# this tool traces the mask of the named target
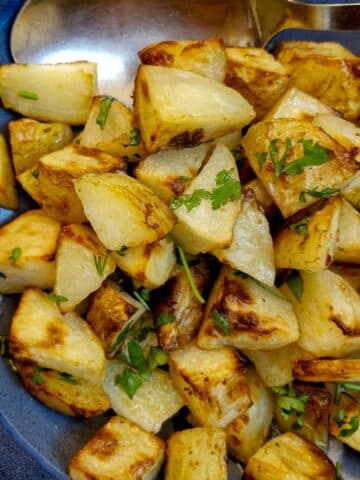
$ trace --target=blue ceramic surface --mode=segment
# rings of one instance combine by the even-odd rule
[[[52,411],[43,406],[25,391],[16,375],[10,368],[6,360],[0,358],[0,480],[66,480],[66,469],[69,460],[75,452],[81,448],[92,435],[106,420],[105,416],[85,421],[68,418]],[[289,30],[281,33],[273,39],[269,47],[272,50],[280,40],[292,39],[317,40],[330,39],[340,41],[355,53],[360,54],[360,31],[349,34],[337,33],[307,32],[300,30]],[[7,63],[11,61],[8,46],[8,38],[12,21],[23,2],[22,0],[12,0],[6,1],[0,0],[0,63]],[[0,297],[0,335],[7,335],[12,312],[16,302],[16,298],[4,298]],[[0,131],[6,132],[6,124],[11,118],[11,114],[0,109]],[[0,224],[10,219],[13,214],[8,211],[0,209]],[[352,464],[357,461],[354,452],[347,451],[347,461]],[[29,202],[25,199],[21,208],[26,208]],[[333,3],[325,0],[318,3]],[[16,440],[16,445],[9,434]]]

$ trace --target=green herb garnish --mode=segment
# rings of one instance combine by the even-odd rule
[[[41,372],[44,371],[44,368],[38,367],[36,367],[33,373],[32,380],[32,382],[36,385],[40,385],[43,383],[43,379],[41,375]]]
[[[110,107],[115,98],[114,98],[110,96],[106,96],[106,97],[102,99],[100,103],[99,110],[96,120],[96,122],[100,127],[103,131],[106,122]]]
[[[301,192],[299,196],[299,202],[302,203],[306,203],[307,199],[306,200],[306,195],[309,195],[315,198],[322,198],[326,199],[340,192],[340,189],[336,188],[325,187],[321,190],[318,190],[316,186],[315,189],[306,189]]]
[[[298,302],[301,303],[301,301],[303,293],[303,280],[299,272],[297,271],[293,271],[288,277],[286,281],[287,285],[292,292]]]
[[[68,301],[68,298],[63,296],[58,295],[53,292],[52,292],[48,294],[48,299],[51,301],[56,303],[60,303]]]
[[[156,326],[165,325],[170,323],[174,323],[176,319],[175,320],[175,316],[164,312],[162,312],[158,317],[155,322]]]
[[[146,358],[145,358],[143,350],[139,342],[135,340],[132,340],[128,343],[127,348],[128,346],[128,351],[129,359],[131,363],[139,372],[144,374],[148,372],[148,366]]]
[[[108,255],[103,256],[105,257],[99,256],[95,256],[97,255],[93,254],[95,265],[97,272],[100,277],[104,276],[105,268],[107,263],[108,257]]]
[[[349,395],[348,391],[355,391],[360,392],[360,384],[350,383],[351,382],[346,382],[344,383],[340,383],[336,384],[335,388],[334,397],[334,402],[336,406],[340,403],[340,399],[342,394],[345,394],[351,398],[357,403],[356,399]]]
[[[203,298],[195,284],[194,279],[192,275],[182,247],[178,246],[177,245],[177,249],[180,261],[184,269],[184,271],[192,291],[195,297],[199,302],[199,303],[204,304],[205,302],[204,298]]]
[[[257,158],[259,165],[261,171],[263,167],[263,166],[267,159],[268,154],[266,153],[268,152],[258,152],[256,154],[256,158]]]
[[[59,373],[59,374],[58,378],[62,381],[73,385],[77,385],[78,382],[76,377],[73,376],[69,374],[65,373]]]
[[[4,356],[6,349],[6,338],[4,336],[0,335],[0,356]]]
[[[341,466],[340,462],[337,461],[336,464],[336,480],[344,480],[341,470]]]
[[[281,415],[286,421],[290,419],[289,418],[294,416],[296,419],[292,426],[292,428],[296,430],[300,429],[303,425],[304,415],[306,406],[309,399],[309,395],[302,395],[297,392],[290,383],[287,387],[272,387],[271,391],[276,395],[278,404],[281,409]]]
[[[38,94],[34,93],[34,92],[22,90],[18,92],[18,96],[26,99],[33,100],[38,100],[39,98]]]
[[[145,310],[150,311],[151,311],[150,307],[148,303],[150,300],[150,289],[149,289],[144,288],[139,291],[133,291],[133,294],[134,296],[145,309]]]
[[[230,323],[227,317],[219,312],[218,310],[214,309],[212,312],[212,322],[214,326],[220,330],[224,335],[228,336],[231,334],[231,330]]]
[[[9,260],[15,265],[17,261],[18,261],[22,254],[22,252],[21,248],[17,247],[15,247],[12,251],[11,256],[10,254]]]
[[[143,383],[143,376],[139,373],[129,368],[125,368],[121,374],[116,375],[115,380],[115,384],[119,386],[126,392],[128,396],[132,399],[136,393]]]
[[[178,179],[182,181],[189,182],[187,181],[192,181],[193,179],[193,177],[189,176],[179,176]]]
[[[39,170],[34,170],[31,172],[33,177],[36,179],[38,179],[40,174]]]
[[[314,144],[314,141],[310,139],[308,140],[302,139],[298,141],[303,145],[303,157],[300,158],[288,164],[284,167],[283,172],[288,175],[295,175],[303,173],[305,167],[314,166],[318,166],[328,162],[331,160],[330,155],[332,151],[321,146],[318,142]]]
[[[170,205],[170,209],[175,210],[179,208],[183,205],[185,206],[188,212],[197,207],[198,207],[203,199],[209,199],[212,193],[204,189],[196,189],[190,194],[184,194],[174,198]]]
[[[358,430],[359,426],[359,415],[354,416],[349,419],[346,410],[341,409],[337,413],[336,417],[334,417],[334,420],[340,429],[339,434],[340,437],[349,437]]]
[[[168,360],[168,356],[166,352],[165,352],[161,349],[157,347],[151,347],[149,355],[147,360],[148,362],[148,367],[151,372],[156,368],[159,366],[162,366],[166,364]]]
[[[297,234],[303,236],[304,236],[308,235],[308,223],[310,219],[310,217],[305,215],[305,216],[301,218],[298,222],[293,223],[289,225],[289,228]]]
[[[141,140],[140,130],[137,128],[133,128],[130,133],[130,145],[132,146],[136,146],[140,144]]]

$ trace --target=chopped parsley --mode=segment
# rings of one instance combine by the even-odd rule
[[[167,325],[165,324],[173,323],[176,321],[175,316],[164,312],[162,312],[158,317],[155,322],[156,326]]]
[[[64,296],[58,295],[53,292],[52,292],[48,294],[48,299],[51,301],[56,303],[60,303],[68,301],[68,298]]]
[[[134,290],[133,293],[134,296],[145,309],[145,310],[150,311],[151,311],[150,307],[148,303],[150,300],[150,289],[143,288],[139,291]]]
[[[271,391],[276,395],[278,404],[281,410],[281,416],[287,421],[291,417],[295,417],[296,419],[294,423],[292,424],[292,428],[296,430],[302,428],[304,420],[304,415],[306,406],[309,399],[309,395],[302,395],[298,393],[290,383],[287,387],[272,387]]]
[[[4,336],[0,335],[0,356],[4,356],[6,351],[6,338]]]
[[[105,268],[107,263],[108,257],[108,255],[103,256],[105,257],[99,256],[95,256],[97,255],[93,254],[95,265],[97,272],[100,277],[104,276]]]
[[[193,177],[189,176],[180,176],[179,175],[178,180],[186,182],[194,180],[193,179]]]
[[[256,154],[256,158],[257,158],[259,165],[261,171],[263,167],[263,166],[266,161],[268,155],[267,152],[257,152]]]
[[[336,480],[344,480],[341,470],[341,466],[340,462],[337,461],[336,464]]]
[[[9,255],[9,260],[15,265],[17,261],[18,261],[22,254],[22,252],[21,248],[17,247],[16,247],[12,249],[12,252],[10,256]]]
[[[302,203],[306,203],[307,199],[306,200],[306,195],[309,195],[315,198],[324,198],[326,199],[340,192],[340,189],[335,188],[325,187],[321,190],[318,190],[316,186],[315,189],[306,189],[301,192],[299,196],[299,202]]]
[[[174,198],[171,203],[170,207],[173,211],[179,208],[183,205],[185,206],[188,212],[197,207],[198,207],[203,199],[211,199],[211,192],[204,189],[196,189],[190,194],[184,194]]]
[[[43,383],[43,379],[40,373],[44,371],[44,368],[38,367],[36,367],[33,373],[32,380],[32,382],[36,385],[40,385]]]
[[[110,96],[107,96],[102,99],[100,103],[99,110],[96,120],[96,122],[100,127],[103,131],[112,102],[116,99]]]
[[[148,364],[146,359],[142,348],[139,342],[135,340],[132,340],[127,344],[128,350],[129,359],[133,367],[141,373],[146,374],[148,371]]]
[[[167,364],[168,358],[168,356],[166,352],[165,352],[161,349],[157,347],[151,347],[149,355],[147,360],[148,362],[148,367],[150,371],[152,371],[159,366],[163,366],[163,365]]]
[[[212,321],[213,325],[221,331],[224,335],[229,336],[231,333],[231,328],[230,323],[227,317],[219,312],[218,310],[214,309],[212,312]]]
[[[335,405],[338,405],[342,394],[345,394],[351,398],[356,402],[358,401],[347,392],[351,391],[355,391],[360,392],[360,384],[350,383],[351,382],[346,382],[344,383],[340,383],[336,384],[335,388],[334,397],[334,401]]]
[[[69,374],[65,373],[59,373],[59,374],[58,378],[62,381],[73,385],[77,385],[78,382],[76,377],[73,376]]]
[[[303,280],[299,272],[297,271],[293,271],[288,277],[286,281],[287,285],[292,292],[298,302],[301,303],[301,301],[303,293]]]
[[[34,178],[37,179],[39,178],[40,174],[39,170],[33,170],[31,173]]]
[[[143,376],[139,373],[129,368],[125,368],[121,374],[116,375],[115,380],[115,384],[121,387],[132,400],[137,391],[143,383]]]
[[[140,144],[141,140],[140,130],[137,128],[133,128],[130,133],[130,145],[132,146],[136,146]]]
[[[310,219],[310,217],[306,215],[305,216],[301,218],[298,222],[293,223],[289,225],[289,228],[297,234],[303,236],[309,235],[308,234],[308,223]]]
[[[183,250],[181,246],[177,246],[177,250],[181,264],[182,264],[186,276],[192,291],[195,297],[199,302],[199,303],[203,304],[205,303],[205,299],[203,298],[196,285],[194,279],[192,275],[186,258]]]
[[[18,96],[29,100],[38,100],[39,98],[38,94],[35,93],[30,91],[23,90],[18,92]]]
[[[339,437],[349,437],[358,430],[359,426],[359,415],[353,416],[349,418],[347,411],[341,408],[337,413],[333,420],[335,421],[339,428]]]

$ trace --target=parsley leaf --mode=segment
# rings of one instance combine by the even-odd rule
[[[15,247],[12,251],[11,255],[9,256],[9,260],[15,265],[17,261],[18,261],[22,254],[22,252],[21,248],[17,247]]]
[[[140,144],[141,139],[140,130],[136,128],[133,128],[130,133],[130,145],[132,146],[136,146]]]
[[[168,356],[166,352],[165,352],[161,349],[157,347],[151,347],[149,355],[147,360],[148,362],[148,367],[150,371],[152,371],[159,366],[165,365],[166,364],[168,360]]]
[[[295,416],[296,418],[295,422],[293,423],[292,428],[296,430],[302,428],[303,424],[303,419],[305,411],[306,406],[309,399],[309,395],[302,395],[298,393],[290,383],[287,388],[283,387],[272,387],[271,390],[277,397],[278,404],[281,409],[281,415],[285,420],[289,420],[289,418]]]
[[[147,373],[148,371],[148,366],[146,358],[145,358],[143,350],[139,342],[135,340],[131,340],[128,344],[128,351],[129,359],[131,363],[139,372],[143,373]]]
[[[184,269],[184,271],[192,291],[195,297],[199,302],[199,303],[204,304],[205,302],[196,285],[194,279],[192,275],[182,247],[178,246],[177,245],[177,249],[180,261]]]
[[[341,470],[341,466],[340,462],[336,462],[336,480],[344,480]]]
[[[301,192],[299,196],[299,199],[300,203],[306,203],[306,195],[309,195],[315,198],[324,198],[326,199],[340,192],[340,189],[335,188],[325,187],[321,190],[318,190],[316,186],[315,189],[306,189]]]
[[[132,325],[131,321],[130,323],[129,321],[124,328],[120,331],[115,341],[111,347],[110,352],[110,353],[114,353],[125,338],[129,333],[131,329]]]
[[[33,100],[38,100],[39,98],[38,94],[37,94],[34,92],[22,90],[18,92],[18,96],[26,99]]]
[[[115,380],[115,384],[119,386],[126,392],[128,396],[132,399],[136,393],[143,383],[143,378],[141,374],[129,368],[125,368],[121,374],[116,375]]]
[[[267,155],[268,156],[267,152],[258,152],[255,154],[259,164],[260,170],[262,170],[263,166],[267,159]]]
[[[269,150],[269,154],[272,162],[274,166],[275,178],[275,182],[279,178],[283,171],[286,162],[288,158],[289,151],[291,147],[291,140],[287,137],[285,141],[285,150],[280,160],[279,157],[279,150],[278,145],[279,139],[274,139],[270,141]]]
[[[39,170],[33,170],[31,173],[34,178],[37,179],[39,178],[40,174]]]
[[[4,356],[6,349],[6,338],[4,336],[0,335],[0,356]]]
[[[149,311],[151,310],[150,307],[147,302],[151,301],[150,300],[150,289],[149,289],[144,288],[139,291],[135,291],[134,289],[133,294],[134,296],[145,309],[145,310]]]
[[[96,120],[96,122],[100,127],[103,131],[106,122],[110,107],[115,98],[114,98],[110,96],[107,96],[101,100],[98,114]]]
[[[190,194],[184,194],[174,198],[170,205],[170,209],[175,210],[179,208],[183,205],[185,206],[188,212],[195,208],[199,206],[202,200],[211,198],[211,192],[204,189],[196,189]]]
[[[32,380],[32,382],[36,385],[40,385],[43,383],[43,379],[41,375],[41,372],[44,371],[44,368],[38,367],[36,367],[33,373]]]
[[[287,285],[292,292],[299,304],[301,301],[303,293],[303,280],[299,272],[297,271],[293,271],[288,277],[286,281]]]
[[[73,385],[77,385],[78,381],[77,381],[76,377],[72,376],[72,375],[65,373],[59,373],[59,374],[58,378],[62,381]]]
[[[108,255],[103,256],[105,257],[99,256],[95,256],[97,255],[93,254],[95,265],[97,272],[100,277],[104,276],[105,268],[107,263],[108,257]]]
[[[176,320],[174,315],[169,314],[165,312],[162,312],[158,317],[155,322],[156,326],[165,325],[170,323],[174,323],[175,321]]]
[[[211,198],[211,203],[214,210],[218,209],[222,206],[226,205],[229,201],[239,200],[241,193],[241,183],[232,176],[234,169],[230,169],[228,170],[223,170],[219,172],[216,177],[216,183],[217,187],[212,191]]]
[[[334,418],[334,420],[340,429],[339,434],[340,437],[349,437],[358,430],[359,426],[359,415],[351,417],[352,418],[348,419],[348,414],[345,409],[340,409],[337,414]]]
[[[340,383],[336,384],[335,388],[334,397],[334,404],[337,405],[340,403],[340,399],[342,394],[347,392],[348,391],[355,391],[360,392],[360,384],[350,383],[351,382],[346,382],[344,383]]]
[[[224,335],[229,336],[231,333],[231,328],[230,323],[227,317],[221,314],[218,310],[214,309],[212,312],[212,321],[215,327],[219,329]]]
[[[310,217],[305,215],[305,216],[301,218],[298,222],[293,223],[289,225],[289,228],[293,231],[299,235],[304,236],[308,235],[308,223],[310,219]]]
[[[58,295],[53,292],[52,292],[48,294],[48,299],[53,302],[58,303],[60,303],[68,301],[68,299],[67,297]]]
[[[289,163],[284,167],[283,172],[288,175],[295,175],[303,173],[305,167],[314,166],[318,166],[328,162],[331,160],[330,153],[332,151],[321,146],[318,142],[316,143],[311,139],[306,140],[302,139],[298,141],[303,145],[303,157],[293,161],[294,162]]]

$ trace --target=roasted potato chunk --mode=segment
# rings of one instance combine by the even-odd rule
[[[40,157],[54,151],[62,149],[72,141],[73,134],[70,126],[60,123],[42,123],[29,118],[23,118],[18,120],[12,121],[8,124],[11,149],[15,171],[17,175],[30,168],[35,164]]]
[[[147,431],[151,431],[155,433],[160,431],[162,424],[176,413],[185,405],[182,397],[175,387],[168,373],[160,369],[155,369],[149,378],[144,381],[132,398],[122,389],[117,380],[126,367],[122,362],[113,360],[108,363],[104,385],[104,389],[109,396],[113,410],[118,414],[135,423]]]
[[[274,285],[275,275],[275,266],[273,245],[268,222],[262,210],[258,204],[253,190],[245,190],[242,196],[240,212],[236,221],[233,233],[233,237],[231,245],[225,249],[215,250],[211,252],[219,261],[245,273],[252,275],[254,278],[270,286]]]
[[[285,433],[270,440],[251,457],[245,469],[243,479],[248,480],[336,480],[336,469],[328,457],[323,451],[313,444],[292,433]]]
[[[233,199],[214,208],[212,200],[199,198],[199,205],[189,209],[184,203],[179,203],[178,197],[172,205],[177,218],[177,222],[172,232],[175,241],[183,247],[186,252],[193,254],[206,253],[215,249],[227,247],[231,244],[234,226],[240,210],[240,199]],[[186,189],[183,198],[188,198],[199,190],[209,192],[213,191],[219,183],[219,178],[224,174],[230,176],[232,182],[239,182],[239,178],[235,160],[230,151],[219,142],[207,163]]]
[[[100,415],[110,409],[110,401],[108,397],[105,393],[101,384],[95,384],[73,376],[51,370],[40,368],[34,364],[22,361],[15,361],[15,365],[27,391],[49,408],[65,415],[88,418]]]
[[[29,210],[0,228],[0,292],[4,294],[23,292],[24,288],[32,286],[47,289],[52,289],[55,281],[55,264],[54,260],[60,229],[60,224],[47,216],[39,210]]]
[[[80,145],[101,150],[115,156],[120,156],[129,161],[138,161],[146,155],[139,131],[136,127],[133,112],[127,107],[117,100],[112,97],[104,96],[97,96],[93,100],[89,115],[83,131],[80,138]]]
[[[300,332],[299,345],[304,349],[319,357],[323,356],[340,357],[359,350],[360,340],[360,298],[358,294],[345,279],[331,271],[327,270],[320,272],[301,272],[302,294],[299,302],[286,283],[281,287],[281,291],[291,299],[298,319]]]
[[[200,41],[166,41],[150,45],[142,49],[138,54],[140,59],[143,64],[171,67],[192,72],[219,82],[223,82],[225,77],[226,59],[224,44],[221,39],[214,38]]]
[[[204,426],[213,426],[223,428],[240,415],[245,413],[251,404],[247,376],[248,370],[245,360],[236,352],[228,347],[210,351],[200,350],[194,343],[185,348],[171,353],[169,357],[170,374],[178,391],[182,394],[186,405],[199,425]]]
[[[277,268],[291,268],[300,270],[319,271],[325,270],[336,257],[335,252],[337,249],[339,220],[342,209],[342,202],[340,198],[331,198],[325,203],[321,202],[317,205],[309,207],[308,211],[302,211],[292,216],[284,226],[279,231],[274,240],[275,261]]]
[[[296,361],[293,370],[294,377],[300,380],[311,382],[360,382],[360,359],[354,359],[326,359],[300,360]]]
[[[251,127],[243,139],[242,144],[251,166],[280,210],[284,219],[316,201],[316,196],[306,195],[302,192],[317,190],[321,191],[325,188],[342,188],[358,170],[359,166],[349,153],[340,145],[333,140],[319,127],[307,122],[289,119],[279,119],[266,122],[261,122]]]
[[[232,47],[226,49],[227,62],[225,83],[236,90],[244,96],[254,108],[256,112],[256,118],[259,119],[263,117],[285,91],[289,80],[289,75],[283,66],[269,53],[261,48],[254,48]]]
[[[341,395],[338,405],[333,404],[330,418],[329,419],[329,433],[341,442],[347,445],[358,452],[360,451],[360,428],[356,428],[359,415],[359,407],[357,403],[359,401],[359,397],[358,393],[352,391],[351,393],[352,399],[345,395]]]
[[[358,210],[360,210],[360,171],[354,175],[343,189],[341,193],[343,197],[347,200]]]
[[[217,81],[203,77],[194,73],[167,67],[147,65],[143,65],[139,67],[135,81],[135,112],[146,149],[150,152],[154,152],[159,149],[189,147],[197,145],[242,128],[253,120],[255,113],[252,107],[239,93]]]
[[[360,263],[360,213],[349,203],[343,199],[341,209],[338,226],[337,239],[334,255],[334,261],[353,263]]]
[[[239,272],[234,272],[227,267],[223,267],[213,287],[205,309],[203,322],[200,329],[197,343],[200,348],[208,349],[217,348],[224,345],[230,345],[240,349],[244,348],[254,350],[273,350],[294,342],[298,339],[299,335],[297,320],[292,305],[275,287],[271,288],[265,286],[250,277]]]
[[[304,350],[296,343],[293,343],[272,351],[248,350],[244,349],[243,352],[254,364],[258,373],[265,385],[269,387],[283,386],[289,383],[293,380],[292,370],[295,362],[300,359],[311,359],[315,356]]]
[[[360,117],[360,80],[358,72],[360,67],[360,59],[340,45],[333,42],[325,42],[321,43],[311,42],[289,41],[280,43],[276,53],[277,59],[286,69],[290,75],[290,84],[309,94],[314,96],[326,104],[341,112],[345,118],[351,121],[358,121]]]
[[[281,389],[275,389],[280,393],[275,402],[275,415],[276,425],[282,432],[295,431],[301,437],[313,443],[323,450],[327,452],[328,442],[328,422],[332,400],[331,394],[326,388],[298,382],[292,384],[290,388],[294,393],[294,397],[304,405],[304,413],[293,411],[288,414],[286,408],[284,411],[279,400],[282,398]],[[290,397],[285,394],[284,404],[287,408],[286,402],[291,402]]]
[[[0,206],[9,209],[16,210],[18,207],[18,197],[16,188],[15,183],[15,179],[12,167],[10,155],[8,149],[5,138],[1,133],[0,135]]]
[[[100,384],[104,375],[105,363],[105,356],[99,341],[87,323],[73,312],[62,316],[55,302],[46,294],[37,289],[26,289],[21,298],[20,303],[14,315],[11,327],[9,344],[10,352],[16,359],[21,360],[32,361],[40,367],[51,369],[81,378],[90,382]]]
[[[69,466],[70,480],[86,480],[90,478],[94,480],[131,480],[137,479],[155,480],[160,470],[164,460],[165,450],[165,443],[153,434],[146,432],[134,424],[118,416],[113,416],[72,459]]]
[[[121,159],[100,151],[72,144],[64,149],[53,152],[44,156],[32,167],[21,174],[17,178],[23,187],[42,208],[48,215],[63,223],[79,223],[87,221],[83,208],[74,188],[73,180],[87,173],[99,173],[126,169],[126,163]]]
[[[155,318],[159,318],[164,313],[173,317],[174,321],[170,323],[164,324],[159,326],[157,332],[158,340],[161,347],[166,351],[171,351],[186,347],[195,337],[198,331],[203,313],[203,307],[194,296],[194,295],[184,270],[181,268],[177,274],[168,280],[168,282],[160,289],[154,292],[153,301]],[[205,259],[200,259],[198,264],[189,267],[194,282],[200,294],[203,294],[208,285],[210,273]]]
[[[261,182],[258,178],[254,178],[246,183],[243,188],[244,192],[250,189],[254,192],[257,203],[261,207],[265,214],[270,224],[276,218],[278,211],[276,206],[273,200],[266,190]]]
[[[177,150],[168,150],[160,151],[147,157],[147,158],[139,163],[134,172],[137,179],[152,190],[162,200],[167,204],[171,202],[174,196],[182,194],[192,179],[197,175],[205,160],[209,149],[209,145],[205,144],[196,147]]]
[[[96,63],[80,62],[57,64],[16,64],[2,65],[0,69],[0,97],[5,108],[9,108],[25,116],[44,121],[59,122],[74,125],[80,125],[85,123],[91,106],[92,98],[96,93],[97,83]]]
[[[226,428],[227,443],[230,454],[236,459],[245,463],[264,443],[269,434],[272,422],[274,410],[274,404],[272,396],[269,390],[267,389],[254,369],[250,369],[248,375],[250,396],[252,403],[246,414],[241,415],[231,422]]]
[[[60,307],[63,312],[72,310],[91,293],[98,289],[107,276],[111,274],[115,269],[116,265],[114,260],[99,241],[90,227],[83,225],[71,224],[63,227],[61,231],[56,257],[56,278],[54,290],[56,295],[63,297],[65,300],[61,302]]]
[[[156,243],[150,244],[143,246],[129,248],[117,251],[113,256],[119,268],[133,279],[139,282],[140,285],[150,289],[158,288],[168,280],[173,269],[176,264],[175,246],[173,241],[170,237],[166,237]]]
[[[222,429],[211,427],[204,428],[193,428],[174,433],[168,438],[167,453],[168,456],[165,473],[165,480],[227,480],[226,449],[226,440],[225,433]]]
[[[303,121],[311,121],[318,114],[326,114],[335,115],[335,111],[314,97],[309,95],[294,87],[287,90],[263,119],[263,121],[269,121],[281,118],[288,118]]]
[[[130,176],[113,174],[88,174],[74,181],[76,191],[82,203],[86,216],[103,244],[110,250],[120,250],[123,246],[134,247],[149,244],[159,241],[169,233],[175,222],[175,218],[173,214],[163,202],[154,195],[152,191]]]
[[[348,282],[355,290],[360,296],[360,266],[356,265],[342,264],[332,264],[330,268],[331,271],[344,278],[346,282]]]
[[[99,289],[92,296],[90,306],[86,316],[86,319],[101,342],[106,354],[107,358],[111,358],[117,353],[123,342],[126,333],[145,312],[144,307],[137,301],[123,290],[114,282],[110,280],[106,280]]]

